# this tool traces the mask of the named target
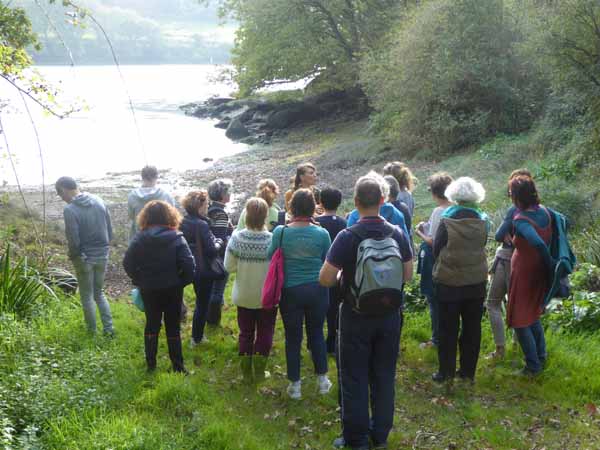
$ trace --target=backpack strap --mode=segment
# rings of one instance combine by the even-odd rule
[[[351,233],[357,237],[362,241],[368,238],[365,231],[359,226],[358,222],[357,224],[351,226],[351,227],[347,228]],[[383,222],[387,229],[382,239],[388,238],[392,236],[394,232],[394,226],[386,222]]]

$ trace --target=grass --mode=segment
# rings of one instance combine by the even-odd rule
[[[231,306],[226,309],[222,328],[208,329],[209,342],[193,350],[189,348],[190,324],[185,325],[185,361],[192,375],[184,377],[168,372],[169,362],[163,337],[159,351],[159,367],[156,374],[146,375],[143,354],[143,315],[123,299],[112,305],[118,336],[113,340],[87,335],[78,305],[68,301],[54,304],[48,312],[51,320],[39,320],[32,326],[0,326],[2,363],[0,387],[11,389],[9,403],[17,401],[30,421],[41,429],[36,442],[37,448],[70,449],[325,449],[339,433],[339,417],[335,392],[323,397],[318,395],[310,361],[305,351],[303,362],[303,401],[294,401],[287,399],[282,328],[279,319],[270,366],[271,377],[258,390],[242,385],[238,368],[236,311]],[[407,313],[402,338],[402,353],[398,366],[395,424],[390,440],[390,448],[491,448],[495,449],[568,448],[596,448],[600,433],[600,418],[589,413],[600,399],[600,334],[575,336],[548,332],[549,366],[543,376],[532,380],[512,375],[523,364],[516,348],[510,349],[507,359],[496,365],[481,359],[475,388],[459,384],[451,396],[429,380],[436,367],[436,356],[433,351],[420,349],[417,345],[428,337],[429,324],[426,312]],[[489,326],[485,319],[482,355],[493,349]],[[15,373],[20,375],[22,390],[17,393],[11,385]],[[335,380],[335,363],[330,358],[330,377]]]

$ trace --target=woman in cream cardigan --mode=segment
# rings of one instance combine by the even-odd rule
[[[267,361],[272,345],[277,312],[277,308],[263,309],[261,302],[263,285],[269,266],[267,252],[273,235],[265,229],[265,221],[269,208],[265,200],[254,197],[248,200],[245,207],[245,216],[246,228],[235,232],[229,241],[226,252],[224,262],[226,269],[229,273],[236,273],[232,296],[233,303],[237,306],[237,318],[240,331],[239,338],[239,346],[240,364],[245,383],[263,382]]]

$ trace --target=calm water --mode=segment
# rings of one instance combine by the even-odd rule
[[[128,103],[125,88],[114,66],[87,66],[74,68],[53,66],[40,67],[39,71],[54,85],[59,86],[62,92],[60,99],[66,102],[83,101],[87,108],[63,120],[47,115],[31,101],[29,105],[37,125],[45,160],[46,182],[51,183],[60,176],[68,174],[80,179],[101,179],[106,173],[139,170],[146,162],[162,169],[186,170],[205,167],[204,158],[220,158],[248,149],[244,144],[235,144],[225,137],[224,130],[214,128],[214,121],[186,117],[177,107],[190,102],[203,100],[214,95],[229,95],[233,86],[212,83],[208,78],[217,71],[215,66],[193,65],[161,65],[157,66],[121,66],[125,81],[135,107],[140,133],[139,139]],[[41,184],[41,170],[39,154],[32,127],[19,95],[11,91],[11,87],[0,79],[0,98],[10,98],[10,107],[3,111],[2,118],[11,152],[18,160],[18,174],[22,184],[31,185]],[[14,184],[15,180],[5,155],[4,139],[0,139],[0,183]]]

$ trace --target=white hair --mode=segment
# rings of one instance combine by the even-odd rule
[[[485,198],[485,189],[481,184],[472,178],[468,177],[461,177],[449,184],[445,191],[445,195],[450,201],[458,203],[481,203]]]
[[[360,179],[370,179],[376,181],[380,186],[382,195],[386,202],[389,196],[390,188],[388,182],[384,178],[384,177],[375,171],[372,170]]]

